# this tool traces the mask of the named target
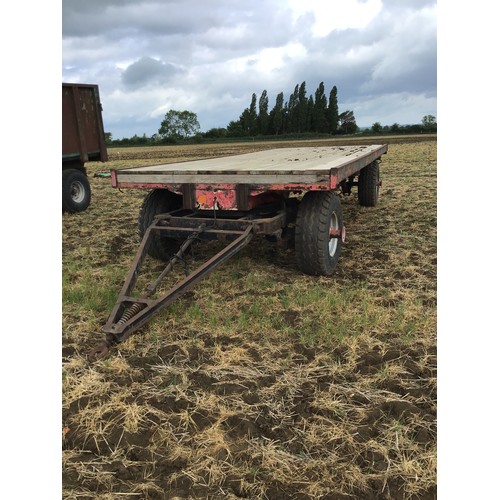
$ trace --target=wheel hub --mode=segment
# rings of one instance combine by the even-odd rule
[[[71,184],[71,190],[70,188],[71,196],[72,200],[77,203],[82,203],[85,197],[85,190],[83,184],[80,182],[76,181]]]
[[[335,213],[333,213],[330,220],[330,228],[329,233],[330,237],[329,242],[329,253],[332,258],[334,256],[337,249],[338,243],[338,239],[341,234],[339,230],[339,226],[338,219]]]
[[[344,225],[341,230],[333,228],[330,224],[329,237],[330,235],[329,246],[329,252],[331,256],[333,256],[337,248],[338,243],[338,239],[342,239],[341,240],[343,244],[345,242],[346,230]]]

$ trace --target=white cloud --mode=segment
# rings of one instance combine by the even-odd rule
[[[334,30],[357,29],[363,29],[378,15],[382,8],[382,0],[369,0],[362,2],[355,0],[310,0],[306,1],[300,0],[287,0],[293,12],[293,18],[295,22],[301,17],[309,14],[313,14],[314,20],[311,27],[313,35],[317,37],[324,37]]]
[[[229,61],[228,67],[230,71],[239,74],[246,73],[250,67],[261,76],[269,72],[275,71],[284,68],[292,59],[297,63],[306,59],[308,55],[307,51],[301,43],[293,42],[281,47],[265,48],[255,53]]]

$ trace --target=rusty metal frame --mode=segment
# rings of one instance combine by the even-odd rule
[[[165,230],[170,232],[170,236],[174,237],[184,238],[187,233],[194,230],[203,224],[208,224],[211,226],[199,234],[199,239],[223,239],[227,238],[232,239],[233,235],[245,230],[249,224],[252,226],[254,234],[272,234],[284,227],[286,219],[286,212],[283,210],[278,211],[272,210],[270,215],[264,215],[258,211],[254,212],[232,211],[198,211],[188,212],[181,210],[180,210],[157,216],[154,223],[154,228],[159,231]]]
[[[156,216],[144,235],[111,314],[102,330],[107,337],[87,355],[92,362],[105,357],[111,346],[124,340],[154,317],[163,309],[247,245],[255,234],[271,234],[282,228],[286,220],[286,213],[281,211],[269,217],[251,219],[249,216],[228,219],[201,217],[195,213],[178,215],[174,212]],[[154,282],[150,283],[141,297],[137,298],[131,295],[141,271],[142,265],[147,255],[147,249],[153,232],[169,232],[171,237],[188,234],[187,238]],[[183,261],[183,256],[195,239],[226,239],[231,240],[224,248],[185,277],[161,296],[155,299],[150,298],[177,261]]]

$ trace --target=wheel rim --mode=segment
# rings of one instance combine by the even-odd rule
[[[80,203],[84,201],[85,197],[85,189],[82,183],[78,181],[73,181],[71,185],[70,191],[72,200],[76,203]]]
[[[335,254],[337,250],[338,244],[339,244],[338,237],[334,236],[331,236],[329,240],[329,253],[332,258]],[[338,220],[337,215],[333,213],[330,220],[330,233],[333,229],[333,231],[337,231],[340,229]]]

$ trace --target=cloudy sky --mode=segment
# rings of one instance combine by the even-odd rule
[[[273,107],[277,94],[283,91],[287,100],[297,83],[305,81],[308,95],[313,94],[320,82],[324,82],[326,95],[336,84],[340,111],[353,110],[359,126],[371,126],[376,120],[384,125],[420,123],[423,116],[429,114],[437,116],[436,89],[436,0],[230,0],[62,0],[62,81],[67,82],[94,83],[99,85],[104,111],[105,129],[116,138],[155,134],[169,109],[194,111],[197,115],[203,132],[213,127],[224,127],[249,105],[252,93],[259,95],[265,88],[269,97],[269,110]]]

